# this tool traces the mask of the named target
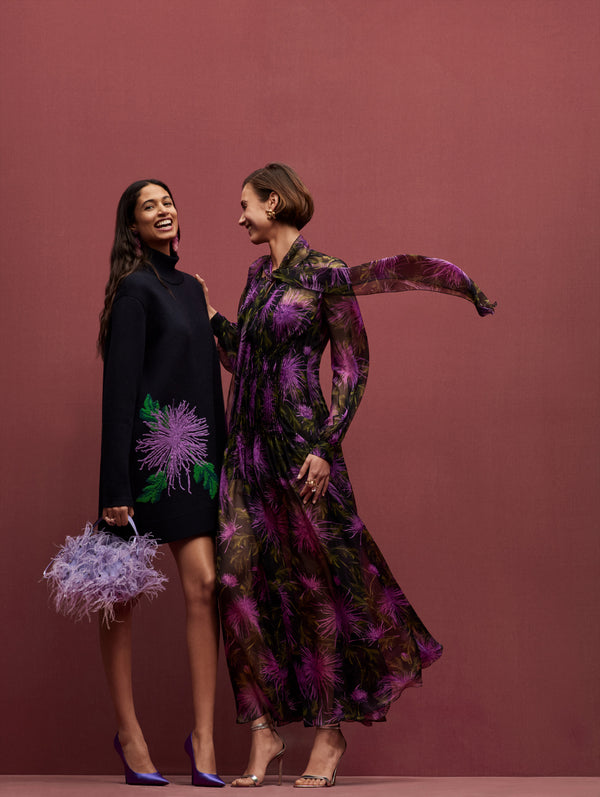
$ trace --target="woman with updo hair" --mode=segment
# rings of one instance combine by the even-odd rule
[[[300,232],[313,215],[313,201],[305,185],[290,167],[273,162],[249,175],[242,185],[240,223],[254,245],[267,244],[269,251],[251,265],[235,323],[229,322],[206,301],[223,365],[233,373],[228,403],[228,433],[220,490],[220,528],[217,544],[218,593],[227,660],[236,701],[238,722],[250,724],[252,744],[246,773],[231,784],[239,787],[260,785],[270,762],[278,761],[280,782],[285,745],[274,727],[300,721],[316,730],[306,772],[294,782],[298,788],[334,786],[338,764],[347,746],[339,723],[383,721],[389,708],[406,687],[421,685],[421,671],[437,660],[442,651],[407,600],[358,514],[340,444],[363,395],[368,371],[367,339],[356,295],[417,289],[443,292],[469,299],[483,316],[494,308],[464,272],[447,262],[419,256],[401,255],[350,268],[341,261],[313,250]],[[319,372],[321,357],[328,343],[331,350],[332,390],[329,407],[322,395]]]
[[[168,544],[177,565],[186,607],[186,632],[192,684],[193,729],[184,744],[191,761],[193,786],[225,786],[216,773],[213,730],[218,641],[218,622],[215,588],[215,538],[218,519],[218,483],[225,435],[223,402],[219,363],[202,290],[194,278],[177,268],[180,232],[177,209],[167,184],[151,179],[136,181],[125,190],[119,202],[98,346],[104,361],[100,495],[100,515],[113,533],[128,538],[133,534],[127,519],[132,515],[141,534],[151,534],[160,544]],[[168,784],[152,762],[134,707],[132,679],[132,603],[117,605],[115,622],[100,625],[101,652],[118,725],[113,745],[123,762],[127,784],[156,786]],[[159,634],[147,643],[148,650],[161,645]]]

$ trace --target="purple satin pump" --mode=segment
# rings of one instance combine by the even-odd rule
[[[158,786],[168,785],[169,781],[166,779],[157,771],[153,773],[139,773],[132,770],[129,766],[125,758],[123,750],[117,733],[114,739],[114,746],[124,765],[125,777],[126,784],[131,785]]]
[[[196,767],[192,741],[192,736],[191,732],[184,744],[184,748],[191,760],[192,778],[192,785],[202,787],[221,787],[225,786],[224,781],[217,776],[219,775],[200,772]]]

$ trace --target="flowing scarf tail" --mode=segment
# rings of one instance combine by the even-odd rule
[[[454,295],[466,299],[474,304],[480,316],[492,315],[497,302],[491,302],[476,284],[457,266],[447,261],[418,255],[402,254],[351,267],[333,268],[305,265],[284,274],[276,272],[277,278],[319,292],[343,295],[369,295],[379,293],[424,290]]]

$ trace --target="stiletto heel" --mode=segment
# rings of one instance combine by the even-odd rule
[[[283,757],[286,750],[286,744],[275,729],[272,722],[264,722],[250,727],[252,732],[269,728],[282,742],[282,747],[280,751],[275,754],[268,762],[265,769],[265,775],[268,768],[273,761],[278,760],[278,785],[282,786],[282,777]],[[259,781],[258,777],[253,774],[245,774],[236,779],[236,781],[247,779],[252,782],[248,784],[241,784],[234,782],[230,783],[232,787],[260,787],[263,781]]]
[[[346,751],[347,745],[346,741],[341,732],[340,724],[332,726],[322,726],[324,730],[339,730],[344,742],[344,747],[338,759],[332,774],[331,778],[324,776],[317,776],[309,774],[302,775],[298,780],[306,779],[305,780],[314,781],[311,783],[301,783],[295,782],[293,787],[300,788],[316,788],[331,787],[335,785],[338,766],[342,758]],[[324,781],[324,783],[317,783],[317,781]]]
[[[283,759],[283,755],[285,751],[285,745],[282,750],[276,757],[278,760],[278,785],[281,786],[282,784],[282,775]]]
[[[221,787],[225,786],[225,782],[219,778],[216,774],[205,773],[198,770],[196,766],[192,740],[192,733],[190,733],[184,744],[184,748],[191,761],[191,769],[192,785],[200,787]]]
[[[120,757],[124,766],[125,778],[126,784],[131,785],[158,786],[168,785],[169,781],[166,779],[157,771],[153,773],[140,773],[136,772],[130,768],[127,762],[117,733],[114,739],[114,746],[116,751]]]

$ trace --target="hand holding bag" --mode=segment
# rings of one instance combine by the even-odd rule
[[[102,612],[102,621],[108,625],[115,619],[115,606],[145,596],[151,599],[164,589],[168,578],[153,566],[157,551],[158,543],[150,534],[139,535],[133,519],[128,517],[135,534],[127,541],[109,532],[97,529],[101,519],[92,524],[87,522],[82,534],[76,537],[67,536],[64,543],[45,569],[43,575],[47,579],[55,610],[78,621],[85,617],[90,620],[93,613]]]

